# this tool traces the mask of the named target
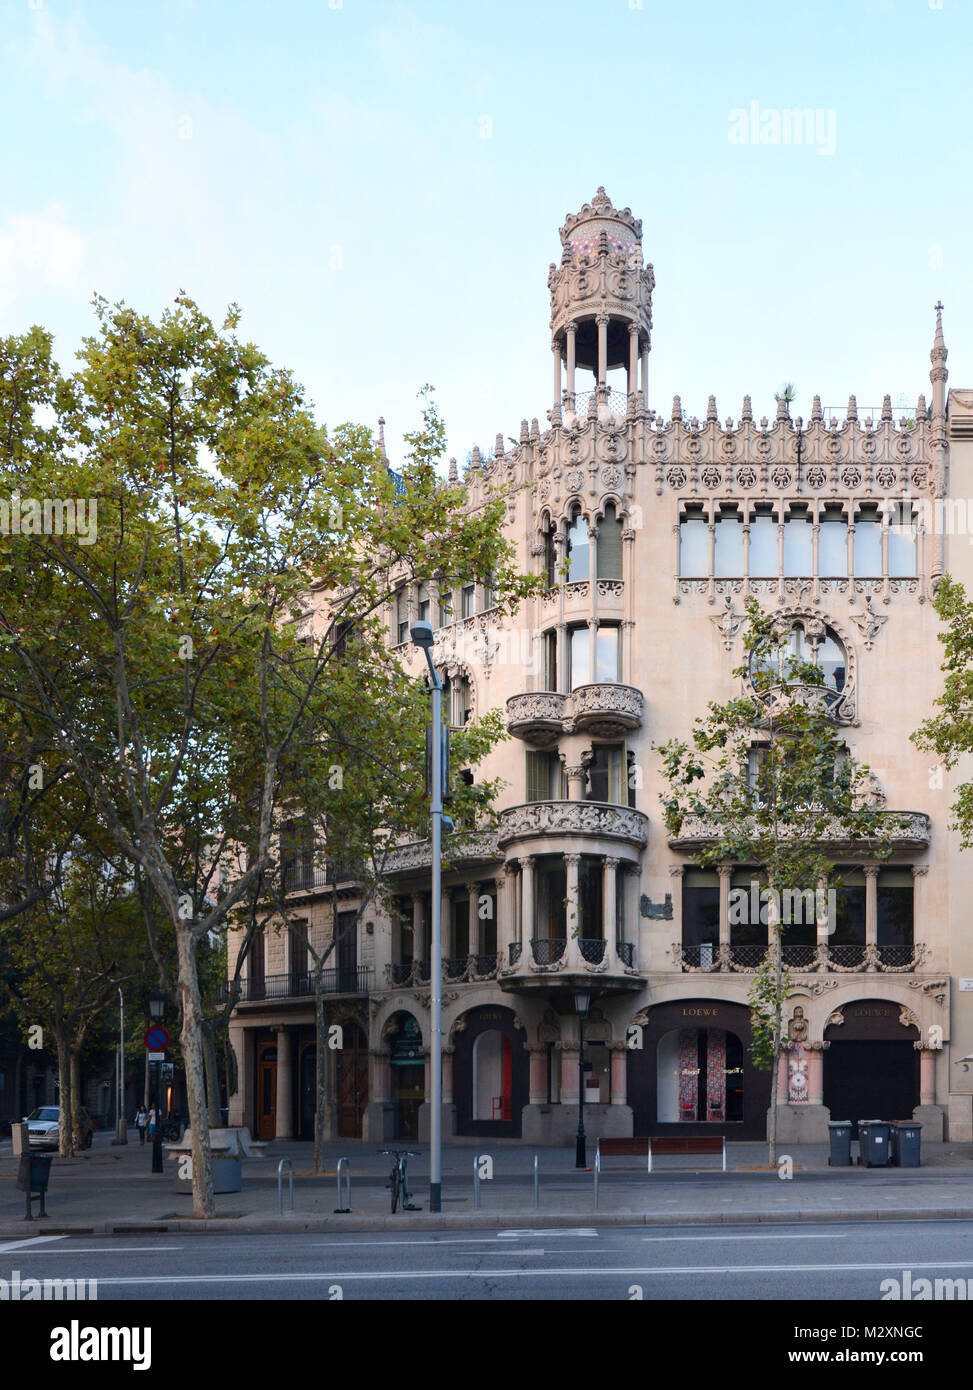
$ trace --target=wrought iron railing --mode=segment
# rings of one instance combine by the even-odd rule
[[[582,959],[589,964],[598,965],[603,961],[605,955],[606,943],[602,938],[589,939],[579,938],[579,948]]]
[[[815,963],[818,957],[817,944],[794,944],[790,945],[785,943],[782,947],[781,953],[783,965],[788,968],[804,969],[809,968]]]
[[[522,944],[519,942],[510,942],[508,948],[508,957],[510,967],[514,967],[519,963],[522,953]]]
[[[531,941],[534,962],[540,966],[547,966],[552,965],[559,961],[563,955],[566,947],[566,939],[552,938],[535,939]]]
[[[759,969],[767,953],[767,946],[762,944],[731,945],[729,949],[732,965],[738,969]]]
[[[859,943],[803,945],[785,943],[782,947],[782,963],[787,969],[837,973],[904,972],[918,970],[929,951],[925,943],[880,945]],[[674,968],[684,971],[756,971],[767,956],[768,945],[722,945],[708,944],[688,946],[676,942],[672,944],[671,953]]]
[[[575,393],[574,404],[575,414],[580,417],[586,417],[593,397],[598,405],[604,405],[610,412],[625,417],[628,406],[628,397],[624,392],[613,389],[605,390],[601,400],[597,389]]]
[[[616,943],[616,947],[618,958],[621,964],[627,968],[634,968],[635,958],[635,946],[634,942],[620,941]]]
[[[314,975],[308,971],[241,979],[238,1003],[245,1003],[279,999],[313,996],[315,992]],[[321,980],[322,992],[328,994],[367,994],[373,987],[374,969],[370,966],[328,968],[322,971]],[[229,996],[230,981],[221,981],[217,991],[218,1002],[226,1002]]]

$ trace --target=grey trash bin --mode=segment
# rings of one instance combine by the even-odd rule
[[[911,1121],[893,1123],[891,1127],[891,1162],[897,1166],[908,1167],[920,1166],[921,1124]]]
[[[860,1162],[866,1167],[887,1166],[889,1162],[890,1138],[891,1125],[888,1121],[874,1120],[859,1120]]]
[[[831,1121],[828,1126],[829,1130],[830,1153],[828,1162],[830,1166],[848,1166],[852,1165],[851,1150],[851,1141],[852,1121]]]

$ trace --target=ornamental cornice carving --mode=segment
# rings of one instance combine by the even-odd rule
[[[930,839],[930,817],[925,813],[889,810],[882,813],[890,841],[894,846],[921,848],[928,847]],[[695,815],[687,815],[683,820],[678,834],[668,840],[672,848],[690,847],[696,844],[711,842],[720,838],[720,826]],[[826,829],[824,842],[846,844],[847,840],[843,830],[838,824],[834,823]],[[782,833],[786,835],[786,826]]]
[[[622,840],[640,847],[648,843],[648,816],[634,809],[587,801],[544,801],[527,803],[509,808],[501,813],[498,842],[501,847],[518,838],[552,835],[580,835]]]
[[[644,705],[642,693],[636,688],[618,683],[604,682],[578,687],[569,695],[552,692],[526,692],[510,697],[506,704],[506,721],[509,732],[538,747],[553,744],[561,732],[572,733],[579,729],[585,729],[600,737],[614,737],[641,724]]]
[[[407,844],[390,851],[385,861],[383,872],[387,874],[403,874],[429,868],[431,864],[431,844],[427,840]],[[502,857],[499,851],[496,832],[486,831],[468,837],[448,856],[457,863],[469,863],[487,860],[498,860]]]

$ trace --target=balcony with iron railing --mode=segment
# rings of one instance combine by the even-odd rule
[[[242,1004],[309,998],[315,995],[314,973],[308,971],[263,976],[245,977],[239,981],[240,991],[237,1003]],[[374,972],[373,966],[356,966],[325,968],[321,973],[321,992],[330,995],[365,995],[372,991]],[[229,997],[231,981],[220,981],[217,991],[217,1002],[226,1003]]]
[[[562,732],[588,731],[598,737],[615,738],[638,727],[642,724],[644,702],[641,690],[618,682],[597,682],[578,686],[569,694],[550,691],[523,692],[508,698],[506,705],[506,721],[508,732],[530,744],[545,746],[555,742]]]
[[[442,963],[442,978],[445,983],[456,984],[481,982],[496,978],[501,957],[496,953],[471,953],[463,956],[444,957]],[[428,986],[431,976],[430,961],[410,961],[386,965],[386,978],[389,984],[398,987],[413,987]]]
[[[571,987],[581,979],[596,978],[599,990],[618,991],[640,988],[645,977],[637,970],[635,942],[612,940],[599,936],[572,936],[568,937],[534,937],[525,942],[513,942],[508,945],[506,958],[499,972],[500,986],[507,991],[530,991],[538,988]]]
[[[851,944],[783,945],[781,952],[782,966],[788,970],[831,973],[907,973],[919,970],[929,953],[925,943],[895,944]],[[718,973],[723,972],[756,972],[768,955],[768,946],[723,944],[684,945],[674,942],[670,951],[674,969],[684,972]]]

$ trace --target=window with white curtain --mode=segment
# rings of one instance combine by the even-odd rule
[[[759,508],[750,520],[749,573],[751,577],[777,577],[779,570],[777,519],[772,509]]]
[[[823,578],[844,577],[848,574],[847,531],[847,519],[841,506],[826,506],[820,517],[818,552],[818,575]]]
[[[738,508],[734,506],[722,506],[716,518],[715,532],[715,577],[737,577],[743,575],[743,520]]]
[[[917,524],[912,505],[900,502],[888,503],[888,572],[891,577],[915,577],[917,573]]]
[[[784,523],[784,565],[783,572],[785,576],[811,576],[813,571],[812,523],[806,505],[795,505],[790,507]]]
[[[882,577],[882,551],[881,536],[882,528],[877,506],[869,504],[860,507],[855,520],[854,545],[854,577]]]
[[[679,541],[679,575],[686,577],[708,577],[709,571],[708,548],[708,528],[701,505],[687,506],[680,522]]]

